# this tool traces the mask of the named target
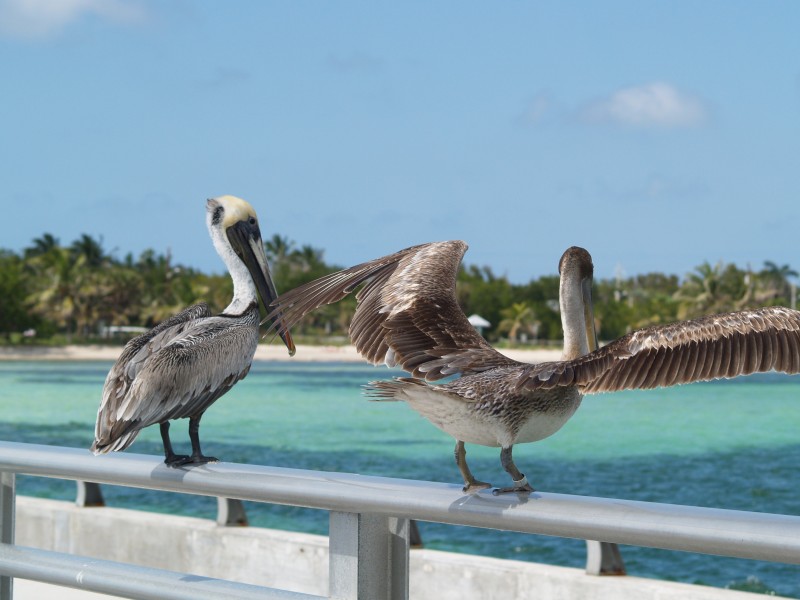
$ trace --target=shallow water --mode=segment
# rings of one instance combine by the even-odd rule
[[[544,441],[515,447],[515,462],[542,491],[800,515],[796,468],[800,458],[800,442],[798,438],[800,378],[770,374],[666,389],[591,396],[559,433]],[[461,478],[452,458],[453,440],[401,403],[367,402],[359,388],[371,379],[388,378],[393,372],[361,364],[255,363],[249,376],[209,410],[200,426],[204,452],[228,461],[458,483]],[[87,448],[92,440],[95,416],[108,363],[0,362],[0,439]],[[623,557],[630,574],[800,597],[800,569],[795,566],[624,546]],[[579,567],[585,562],[585,545],[579,541],[420,522],[425,547]],[[216,499],[109,486],[104,491],[108,504],[215,518]],[[247,503],[251,524],[325,534],[329,519],[324,511]],[[508,483],[496,449],[468,446],[470,467],[478,477],[500,485]],[[74,499],[74,483],[20,476],[18,488],[21,494]],[[161,445],[157,428],[150,427],[141,434],[130,451],[160,455]],[[176,450],[189,447],[185,420],[171,427]]]

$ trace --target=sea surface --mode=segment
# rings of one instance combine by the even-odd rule
[[[666,389],[588,396],[574,417],[555,435],[538,443],[515,446],[514,461],[540,491],[796,515],[800,514],[800,377],[767,374]],[[255,363],[249,375],[205,414],[200,431],[204,452],[226,461],[456,483],[462,482],[452,454],[454,441],[402,403],[369,402],[361,395],[361,386],[371,380],[391,377],[395,372],[357,363]],[[0,440],[86,448],[90,445],[103,382],[111,362],[0,362]],[[800,598],[800,566],[780,564],[626,546],[620,548],[629,574]],[[422,522],[419,526],[425,547],[582,568],[585,563],[585,543],[580,541]],[[108,505],[215,519],[216,499],[111,486],[103,487]],[[327,535],[328,517],[325,511],[246,503],[251,524]],[[499,463],[499,450],[468,445],[469,465],[478,478],[501,486],[509,482]],[[24,476],[18,478],[18,493],[73,501],[76,489],[72,482]],[[161,455],[162,449],[157,426],[141,433],[130,452]],[[173,424],[171,431],[176,451],[188,451],[187,420]]]

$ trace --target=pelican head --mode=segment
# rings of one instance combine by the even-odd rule
[[[564,331],[564,360],[570,360],[586,354],[597,349],[598,345],[594,322],[593,308],[591,292],[593,277],[593,264],[589,252],[582,248],[574,246],[567,249],[562,256],[559,263],[560,285],[560,303],[562,323]]]
[[[257,294],[268,311],[271,303],[278,295],[274,286],[265,253],[256,212],[248,202],[233,196],[226,195],[207,200],[207,225],[215,247],[228,268],[234,283],[234,298],[224,312],[234,314],[243,312],[252,302],[257,302]],[[282,327],[277,328],[291,355],[295,354],[295,346],[289,331]],[[275,320],[279,326],[280,314]]]

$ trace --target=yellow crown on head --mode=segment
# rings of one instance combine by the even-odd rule
[[[251,218],[256,218],[256,214],[254,209],[249,203],[242,199],[231,195],[223,195],[212,199],[224,208],[224,215],[222,223],[223,228],[227,228],[236,223]]]

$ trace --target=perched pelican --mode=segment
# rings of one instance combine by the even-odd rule
[[[128,342],[106,379],[96,422],[95,440],[90,449],[96,454],[124,450],[133,442],[141,429],[159,423],[167,465],[202,464],[219,460],[202,454],[199,438],[199,422],[207,408],[248,374],[259,339],[259,294],[266,308],[277,296],[268,267],[256,214],[252,206],[243,200],[229,195],[207,200],[207,226],[214,245],[231,275],[234,288],[233,300],[221,314],[213,316],[205,303],[191,306]],[[188,417],[192,452],[191,456],[174,454],[169,436],[170,420]],[[290,355],[296,350],[288,328],[278,324]]]
[[[414,377],[369,383],[367,393],[379,400],[402,400],[456,440],[455,458],[465,483],[464,492],[473,492],[491,486],[474,478],[466,463],[465,442],[501,448],[501,463],[515,484],[499,491],[533,491],[531,486],[512,460],[512,449],[515,443],[537,441],[556,433],[576,411],[584,394],[664,386],[774,370],[789,373],[800,373],[800,312],[779,307],[717,315],[634,331],[598,349],[591,300],[593,265],[588,251],[571,246],[560,259],[560,306],[564,337],[562,360],[534,365],[514,361],[493,349],[471,326],[457,302],[455,292],[456,272],[467,247],[461,240],[420,245],[324,277],[279,296],[271,316],[281,315],[282,321],[274,326],[280,334],[316,307],[339,300],[366,281],[366,285],[357,293],[357,307],[349,332],[356,349],[371,363],[402,367]],[[426,383],[459,373],[461,377],[436,386]]]

